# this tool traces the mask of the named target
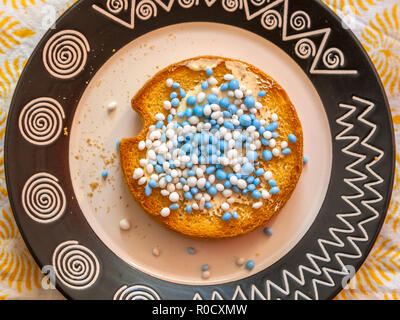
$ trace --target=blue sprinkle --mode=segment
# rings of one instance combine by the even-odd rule
[[[239,88],[239,81],[235,79],[233,81],[232,79],[229,83],[229,89],[231,90],[235,90]]]
[[[276,130],[278,128],[279,124],[276,122],[274,122],[266,126],[267,131],[271,131],[272,132]]]
[[[265,161],[269,161],[271,160],[273,156],[271,151],[269,150],[264,150],[263,153],[263,157]]]
[[[194,255],[196,252],[196,251],[193,247],[189,247],[188,246],[187,251],[190,255]]]
[[[166,142],[167,138],[166,134],[164,132],[161,136],[160,140],[163,142]]]
[[[170,95],[170,98],[171,100],[178,97],[178,94],[176,92],[172,92]]]
[[[180,84],[176,82],[174,84],[173,82],[172,88],[174,89],[178,89],[180,86]]]
[[[231,185],[230,181],[226,180],[224,183],[224,187],[228,189],[232,187],[232,183]]]
[[[188,172],[188,176],[191,177],[196,175],[196,171],[192,170],[189,170]]]
[[[279,134],[276,132],[272,132],[272,136],[275,140],[276,139],[279,137]]]
[[[189,96],[186,101],[188,105],[195,105],[196,101],[196,97],[192,96]]]
[[[216,167],[214,166],[210,166],[206,168],[206,173],[209,174],[209,175],[214,173],[216,169]]]
[[[228,212],[224,214],[222,218],[224,221],[229,221],[232,217],[231,213]]]
[[[217,179],[221,180],[225,180],[227,177],[227,175],[225,171],[221,169],[219,169],[218,171],[217,169],[216,175]]]
[[[196,187],[192,187],[191,189],[191,193],[194,195],[196,195],[199,191],[200,190]]]
[[[192,200],[193,198],[192,193],[190,192],[185,192],[184,195],[185,199],[188,200]]]
[[[154,180],[150,180],[148,183],[148,185],[152,188],[157,188],[157,182]]]
[[[204,117],[204,111],[203,107],[199,106],[201,105],[196,105],[194,108],[194,112],[196,116],[200,117]]]
[[[290,142],[295,143],[297,142],[297,137],[293,134],[289,134],[288,138]]]
[[[256,190],[255,189],[252,193],[252,197],[255,199],[257,199],[257,200],[261,198],[261,196],[262,196],[260,191]]]
[[[254,260],[250,260],[246,262],[245,267],[246,269],[250,271],[250,270],[254,270],[253,269],[255,265],[255,264]]]
[[[206,202],[205,204],[205,208],[210,209],[212,209],[213,206],[212,205],[210,202]]]
[[[248,95],[245,99],[245,101],[244,101],[246,106],[249,108],[253,108],[255,105],[255,99],[253,97],[249,96]]]
[[[219,100],[217,96],[213,94],[211,94],[207,96],[207,100],[209,104],[218,104],[219,102]]]
[[[263,229],[264,234],[268,236],[274,235],[273,234],[273,230],[271,228],[267,227]]]
[[[228,108],[228,107],[230,103],[228,98],[223,98],[219,101],[219,105],[223,108],[225,109]]]
[[[216,195],[218,191],[217,190],[215,187],[211,186],[207,188],[207,192],[211,195]]]
[[[234,126],[232,122],[228,121],[226,122],[224,122],[224,127],[230,130],[234,130]]]
[[[250,191],[246,188],[242,190],[242,194],[247,195],[249,192]]]
[[[240,124],[244,127],[247,127],[251,125],[252,121],[251,117],[249,115],[245,114],[243,115],[241,115],[239,119]]]
[[[192,116],[193,114],[193,109],[191,108],[187,108],[185,111],[185,116],[188,118]]]
[[[119,148],[119,147],[121,139],[117,140],[116,146],[118,150]]]
[[[245,163],[242,167],[241,173],[245,175],[251,175],[249,174],[253,173],[254,169],[253,164],[252,166],[249,162]]]
[[[233,115],[237,113],[237,106],[235,104],[231,104],[230,106],[229,104],[228,111]]]
[[[192,208],[191,205],[188,205],[186,208],[186,212],[189,214],[193,213],[192,212]]]
[[[277,186],[277,182],[274,180],[272,179],[268,181],[269,185],[272,187],[276,187]]]
[[[264,169],[260,168],[256,170],[256,175],[258,176],[262,176],[264,173]]]
[[[179,208],[179,204],[176,203],[169,206],[171,207],[168,207],[172,210],[178,210]]]
[[[256,119],[254,119],[252,124],[253,124],[254,127],[256,127],[256,129],[259,129],[261,125],[261,124],[260,120]]]
[[[261,182],[259,178],[255,178],[253,183],[254,183],[255,186],[258,186],[260,183]]]
[[[262,98],[266,95],[266,91],[263,90],[259,92],[258,95],[261,99]]]
[[[102,171],[102,176],[103,178],[107,178],[108,176],[108,172],[106,171]]]
[[[247,183],[252,184],[254,181],[254,177],[251,176],[247,178]]]
[[[235,193],[240,193],[240,189],[236,186],[233,186],[232,189]]]
[[[182,178],[181,176],[180,181],[183,185],[186,185],[187,184],[187,180],[183,177]]]
[[[164,171],[162,166],[157,164],[155,167],[156,172],[159,173],[163,173]]]
[[[252,150],[248,150],[246,153],[246,155],[248,159],[250,162],[254,162],[257,161],[258,155],[258,153],[257,152]]]
[[[238,219],[238,213],[237,212],[234,212],[233,211],[232,216],[234,219]]]
[[[263,126],[259,126],[261,127],[258,129],[259,134],[262,135],[263,135],[266,130],[267,129]]]
[[[209,68],[206,69],[206,73],[210,78],[213,74],[213,69],[209,67]]]
[[[177,107],[179,106],[180,100],[177,98],[173,98],[171,102],[172,106]]]
[[[173,121],[173,115],[171,114],[170,113],[167,117],[167,122],[169,123]]]
[[[279,187],[274,187],[269,191],[271,195],[272,193],[273,195],[278,194],[280,190]]]
[[[165,160],[163,156],[159,155],[157,155],[156,160],[157,158],[157,163],[162,164],[160,165],[164,164]]]
[[[289,155],[291,153],[291,149],[289,148],[284,148],[286,149],[282,150],[282,154],[285,155]]]
[[[209,86],[209,85],[208,81],[203,81],[201,85],[202,90],[207,90]]]
[[[303,156],[303,164],[307,164],[309,160],[308,159],[306,156]]]
[[[256,186],[253,184],[249,184],[247,188],[249,190],[247,191],[253,192],[255,190]]]
[[[152,190],[150,186],[146,186],[145,189],[145,194],[146,196],[150,196],[152,194]]]
[[[228,83],[224,83],[220,86],[220,90],[222,91],[226,91],[228,88]]]
[[[164,178],[167,183],[171,183],[173,179],[172,178],[170,175],[166,175],[168,176],[164,176],[166,177]]]
[[[182,88],[180,88],[179,93],[181,98],[187,97],[186,96],[186,91]]]
[[[205,264],[201,267],[202,271],[208,271],[209,269],[209,265],[207,264]]]
[[[164,125],[163,121],[158,121],[156,124],[156,128],[159,129],[161,129]]]

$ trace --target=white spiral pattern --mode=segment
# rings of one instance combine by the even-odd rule
[[[307,59],[316,55],[316,47],[314,42],[307,38],[305,38],[300,40],[296,43],[295,50],[296,55],[302,59]]]
[[[290,25],[294,30],[299,31],[303,30],[306,28],[310,28],[311,26],[311,20],[309,16],[306,12],[302,11],[295,11],[291,16],[290,21]]]
[[[64,192],[58,183],[59,182],[57,178],[47,173],[38,173],[31,177],[24,185],[22,193],[22,203],[25,213],[31,218],[37,222],[42,223],[49,223],[53,222],[61,217],[65,211],[66,205],[66,197]]]
[[[340,49],[336,48],[330,48],[324,53],[323,58],[323,62],[325,66],[329,69],[335,69],[339,67],[339,66],[343,67],[345,62],[345,58],[343,53]]]
[[[142,20],[147,20],[151,18],[153,16],[157,16],[157,8],[153,1],[151,0],[143,0],[137,5],[136,10],[136,15]]]
[[[57,101],[52,98],[46,97],[41,97],[30,102],[23,108],[19,117],[19,129],[22,136],[29,142],[33,144],[42,146],[51,144],[58,138],[62,131],[63,121],[65,118],[65,114],[63,108]]]
[[[118,14],[119,13],[123,10],[127,10],[128,6],[128,0],[107,0],[107,1],[106,5],[108,10],[114,14]]]
[[[90,50],[89,44],[86,38],[82,33],[72,30],[64,30],[52,36],[47,42],[43,51],[43,62],[47,71],[53,76],[62,79],[69,79],[74,77],[80,73],[85,67],[87,60],[87,54]]]
[[[240,0],[222,0],[222,5],[225,10],[229,12],[233,12],[237,10],[240,6]]]
[[[81,245],[76,241],[66,241],[58,246],[55,250],[53,255],[52,262],[55,272],[59,280],[67,287],[77,290],[83,290],[88,288],[96,282],[99,276],[100,270],[99,261],[92,251]]]
[[[189,8],[193,7],[193,6],[196,2],[196,0],[178,0],[179,5],[184,8],[186,9]]]
[[[276,29],[277,27],[281,28],[282,26],[282,17],[278,11],[274,10],[268,10],[262,15],[261,19],[261,23],[263,27],[267,30],[271,30],[269,31]]]
[[[137,285],[131,286],[129,287],[125,285],[125,286],[121,287],[115,294],[113,298],[115,300],[161,300],[160,296],[158,295],[156,291],[151,288],[148,287],[143,285]]]
[[[251,3],[255,6],[260,6],[264,4],[266,0],[250,0]]]

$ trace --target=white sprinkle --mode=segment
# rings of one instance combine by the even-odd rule
[[[214,77],[210,77],[208,80],[208,83],[212,86],[217,85],[218,83],[218,82]]]
[[[166,207],[162,209],[161,212],[161,216],[164,217],[168,217],[170,214],[170,209]]]
[[[220,192],[224,191],[225,188],[223,184],[216,184],[216,189]]]
[[[226,81],[230,81],[234,79],[234,76],[231,74],[226,74],[224,77],[224,78]]]
[[[271,197],[270,193],[266,190],[262,190],[262,198],[265,199],[269,199]]]
[[[157,257],[160,256],[160,250],[157,248],[153,248],[152,252],[153,256]]]
[[[253,204],[253,208],[256,209],[257,209],[261,208],[263,203],[261,202],[257,202]]]
[[[163,189],[164,188],[166,187],[167,183],[165,179],[166,178],[161,178],[159,182],[159,187]]]
[[[278,157],[280,154],[280,150],[278,148],[274,148],[272,151],[272,154],[276,157]]]
[[[183,191],[185,192],[189,192],[190,190],[189,186],[188,185],[184,185],[183,187]]]
[[[201,189],[204,188],[207,181],[205,178],[200,178],[197,182],[197,187]],[[194,183],[193,187],[196,186],[196,183]],[[190,177],[195,179],[197,178],[194,177]],[[188,180],[189,186],[191,186],[189,182]]]
[[[172,87],[173,83],[174,83],[173,79],[170,78],[166,80],[166,86],[168,87]]]
[[[240,189],[245,189],[247,186],[247,182],[243,179],[239,179],[237,185]]]
[[[215,175],[209,175],[208,180],[212,185],[214,183],[216,179]]]
[[[233,193],[232,190],[228,189],[225,189],[223,192],[223,196],[227,198],[229,198],[232,194]]]
[[[175,185],[172,183],[168,183],[167,188],[167,190],[171,193],[175,191]]]
[[[221,206],[222,210],[226,211],[229,210],[230,206],[229,204],[225,202],[225,204],[224,202]]]
[[[147,165],[148,161],[147,159],[140,159],[139,163],[141,167],[145,167]]]
[[[230,181],[232,185],[236,185],[238,182],[238,178],[236,176],[232,176],[230,179]]]
[[[190,176],[187,180],[189,187],[195,187],[197,183],[197,178],[193,176],[191,178]]]
[[[266,131],[263,133],[263,137],[266,139],[271,139],[272,137],[272,132],[268,131]]]
[[[172,105],[170,101],[166,100],[167,101],[164,101],[163,105],[166,110],[170,110],[172,107]]]
[[[195,125],[199,123],[200,121],[200,119],[196,116],[191,116],[189,119],[189,123],[193,125]]]
[[[234,93],[235,93],[235,97],[238,99],[242,99],[243,97],[243,92],[241,90],[237,89],[236,89]]]
[[[121,219],[119,225],[121,230],[127,231],[130,230],[131,226],[130,221],[126,219]]]
[[[154,170],[154,168],[152,164],[148,164],[146,167],[146,172],[147,170],[148,174],[152,174]]]
[[[275,121],[279,121],[277,120],[279,119],[277,114],[275,113],[274,112],[271,116],[271,120],[275,122]]]
[[[174,192],[170,194],[169,199],[171,202],[178,202],[179,200],[179,194],[176,192]]]
[[[117,105],[117,102],[113,101],[109,103],[107,107],[108,112],[112,112],[116,109]]]
[[[197,203],[193,203],[192,205],[192,209],[197,210],[199,210],[199,207]]]
[[[133,179],[137,180],[141,178],[142,176],[143,178],[144,173],[143,169],[139,168],[135,169],[135,170],[133,174]]]
[[[269,147],[274,148],[276,145],[276,140],[275,139],[271,139],[269,142]]]
[[[211,93],[218,96],[220,92],[218,88],[216,87],[215,87],[211,89]]]
[[[161,137],[161,132],[159,130],[155,130],[157,131],[153,131],[150,135],[149,138],[154,141],[155,140],[159,140]]]
[[[288,142],[286,141],[282,141],[281,146],[282,149],[284,149],[288,147]]]
[[[230,198],[226,201],[230,204],[234,204],[235,202],[235,198],[232,197]]]
[[[159,121],[164,121],[165,119],[165,118],[164,114],[160,113],[158,113],[157,115],[156,113],[155,119]]]
[[[151,180],[158,181],[159,177],[158,174],[152,174],[150,178]]]
[[[167,190],[164,189],[160,191],[161,195],[167,197],[165,196],[169,196],[170,192]]]
[[[139,185],[143,185],[147,182],[147,178],[145,177],[143,177],[139,179],[138,183]]]
[[[264,178],[266,180],[271,180],[273,176],[273,175],[271,171],[267,171],[266,173],[265,171]]]
[[[202,103],[205,99],[206,98],[206,94],[204,92],[200,92],[197,96],[197,101],[198,103]]]

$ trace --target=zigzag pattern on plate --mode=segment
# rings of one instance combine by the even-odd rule
[[[332,31],[332,28],[324,28],[316,30],[310,30],[311,26],[311,18],[305,11],[296,11],[289,16],[289,0],[249,0],[253,6],[263,7],[252,13],[250,9],[248,0],[221,0],[223,9],[228,12],[232,12],[244,9],[247,20],[251,20],[261,15],[260,23],[268,32],[277,28],[282,28],[282,41],[290,41],[297,40],[295,47],[295,53],[298,58],[303,59],[314,58],[309,71],[311,74],[332,75],[351,75],[358,74],[358,70],[344,70],[339,68],[345,66],[345,57],[342,50],[334,47],[326,49],[328,40]],[[157,16],[158,9],[157,4],[166,11],[170,13],[175,0],[170,0],[167,4],[160,0],[140,0],[142,1],[131,0],[130,11],[130,21],[128,22],[117,16],[122,12],[129,12],[128,0],[107,0],[105,9],[93,4],[93,8],[104,15],[127,28],[134,29],[136,17],[143,21]],[[199,5],[199,0],[176,0],[181,7],[187,9]],[[309,37],[317,37],[323,35],[322,41],[318,47]],[[208,7],[213,6],[218,0],[204,0]],[[288,25],[298,33],[288,36]],[[275,8],[283,4],[283,17]],[[326,69],[318,69],[318,65],[322,62]]]
[[[306,281],[306,273],[312,274],[313,294],[312,298],[298,290],[293,291],[294,299],[319,299],[318,285],[332,287],[337,285],[330,274],[336,274],[344,277],[349,275],[348,267],[343,263],[342,258],[356,259],[363,256],[356,242],[365,242],[369,240],[369,236],[363,225],[379,218],[379,213],[372,205],[382,201],[383,197],[374,187],[382,183],[383,179],[371,168],[383,158],[384,152],[371,144],[374,135],[378,126],[365,118],[376,107],[373,102],[357,97],[353,97],[354,102],[367,106],[363,113],[356,119],[371,129],[368,134],[363,140],[358,136],[346,135],[354,128],[354,124],[346,122],[356,111],[357,107],[353,105],[339,104],[340,108],[350,110],[338,119],[337,123],[345,128],[336,138],[337,141],[351,141],[348,145],[340,151],[356,160],[345,168],[353,176],[343,181],[354,190],[356,194],[341,196],[342,200],[354,210],[347,213],[339,213],[335,216],[348,228],[328,228],[333,240],[319,239],[318,244],[323,254],[306,253],[306,257],[311,267],[303,265],[297,266],[299,277],[287,270],[282,270],[282,279],[283,285],[279,285],[269,280],[265,282],[265,297],[257,286],[252,285],[249,299],[271,299],[273,290],[282,295],[287,296],[292,293],[290,284],[291,280],[304,287]],[[366,170],[377,180],[364,184],[362,189],[354,183],[367,180],[368,176],[354,168],[366,159],[366,155],[353,152],[352,148],[358,144],[376,153],[374,160],[365,165]],[[364,214],[361,209],[352,201],[361,199],[361,204],[373,214],[357,224],[357,229],[345,219]],[[328,253],[327,246],[342,248],[352,248],[354,253],[339,252],[334,255],[334,261]],[[225,297],[229,299],[248,299],[241,287],[237,286],[232,297]],[[338,262],[342,269],[335,269],[319,266],[318,261],[327,263],[333,261]],[[211,299],[223,299],[223,296],[215,289],[211,294]],[[365,188],[377,197],[369,200],[364,199],[365,193]],[[350,245],[346,245],[337,234],[348,234],[346,239]],[[362,237],[351,236],[356,231],[361,231]],[[200,293],[196,293],[193,299],[203,299]]]

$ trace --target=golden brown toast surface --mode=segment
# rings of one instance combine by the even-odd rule
[[[263,225],[281,210],[290,197],[301,175],[303,163],[303,137],[301,124],[295,109],[286,93],[277,83],[258,68],[241,61],[218,57],[207,56],[195,58],[174,64],[161,71],[148,81],[132,100],[132,108],[141,115],[144,123],[142,132],[138,136],[121,140],[120,147],[121,162],[126,182],[133,196],[143,209],[159,221],[175,231],[193,237],[211,239],[232,237],[247,233]],[[231,205],[232,211],[238,212],[238,218],[225,221],[220,217],[224,213],[219,207],[223,200],[223,196],[219,194],[210,202],[214,204],[213,215],[206,209],[202,211],[193,211],[190,215],[185,212],[186,203],[181,196],[179,203],[180,208],[165,218],[161,217],[160,213],[163,208],[169,207],[171,203],[168,198],[161,195],[159,188],[153,190],[150,196],[145,196],[145,185],[140,186],[132,177],[134,170],[140,166],[139,160],[146,157],[146,149],[140,152],[138,146],[139,142],[146,139],[150,126],[155,124],[155,114],[162,113],[166,118],[169,113],[163,106],[163,102],[168,99],[172,90],[165,85],[167,79],[171,78],[178,83],[188,92],[198,86],[208,78],[205,71],[195,71],[187,67],[187,62],[199,59],[217,59],[221,62],[212,70],[220,86],[224,81],[224,75],[231,72],[225,62],[230,61],[242,63],[248,72],[255,74],[258,79],[258,89],[267,91],[266,97],[256,99],[265,107],[257,115],[258,119],[263,119],[262,114],[266,117],[273,112],[279,116],[279,127],[277,131],[282,140],[287,140],[289,134],[295,134],[297,138],[297,143],[290,144],[291,154],[281,157],[274,157],[271,161],[265,162],[259,152],[260,166],[266,171],[272,171],[274,179],[279,183],[280,192],[263,201],[263,206],[259,209],[253,209],[252,204],[257,201],[249,195],[233,194],[239,200]],[[261,187],[267,187],[268,182],[261,178]]]

